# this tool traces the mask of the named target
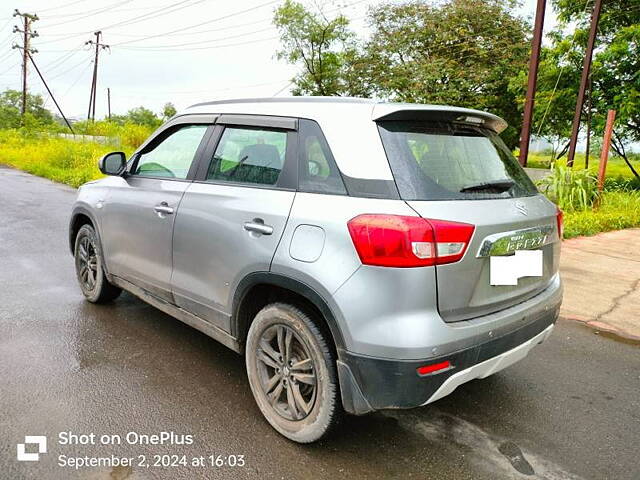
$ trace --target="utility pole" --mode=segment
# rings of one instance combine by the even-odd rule
[[[111,119],[111,101],[110,88],[107,88],[107,100],[108,112],[108,116],[109,122]]]
[[[609,110],[608,112],[602,147],[598,176],[598,189],[600,192],[603,190],[607,164],[611,140],[616,113],[616,110]]]
[[[520,140],[520,152],[519,161],[522,166],[526,166],[528,154],[535,97],[536,86],[543,29],[546,0],[538,0],[537,5],[531,53],[528,76],[528,84],[525,103],[523,123]]]
[[[586,123],[587,121],[586,130],[586,136],[585,159],[585,169],[589,169],[590,143],[591,130],[592,110],[592,87],[591,74],[589,77],[587,95],[587,102]]]
[[[100,37],[103,33],[100,31],[96,31],[94,34],[96,38],[95,41],[91,40],[85,42],[85,45],[95,45],[95,53],[93,74],[92,81],[88,114],[88,120],[95,120],[96,97],[97,87],[97,81],[98,65],[99,53],[100,49],[108,49],[109,45],[104,44],[100,43]]]
[[[596,34],[598,26],[602,5],[602,0],[595,0],[591,21],[591,25],[585,54],[581,79],[576,106],[573,122],[568,155],[567,160],[567,167],[573,167],[581,117],[584,101],[585,92],[590,74],[590,70]]]
[[[14,25],[13,34],[18,32],[23,34],[23,43],[22,47],[14,44],[11,48],[22,50],[23,61],[22,68],[22,98],[21,113],[23,120],[26,112],[27,102],[27,87],[28,61],[30,54],[37,53],[37,50],[30,48],[30,39],[38,36],[38,32],[31,32],[31,23],[36,21],[40,18],[35,14],[22,13],[16,8],[12,17],[22,17],[23,23],[23,30]]]

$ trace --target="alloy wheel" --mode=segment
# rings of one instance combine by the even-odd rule
[[[314,362],[306,345],[291,327],[281,324],[271,326],[264,331],[257,346],[258,374],[263,392],[272,407],[279,415],[288,420],[297,421],[304,419],[312,410],[315,402],[317,386]]]
[[[79,277],[83,287],[88,291],[93,291],[96,285],[98,273],[98,265],[97,254],[94,243],[86,236],[80,240],[78,251],[78,258],[79,262],[78,267]]]

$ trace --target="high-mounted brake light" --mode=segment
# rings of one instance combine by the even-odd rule
[[[348,229],[357,252],[363,264],[390,267],[417,267],[451,263],[458,261],[464,256],[475,227],[469,224],[407,216],[375,214],[358,215],[348,222]]]
[[[558,206],[556,215],[557,221],[558,234],[561,241],[563,238],[564,229],[563,222],[563,212]]]

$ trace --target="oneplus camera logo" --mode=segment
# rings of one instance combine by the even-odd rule
[[[25,436],[24,443],[17,443],[17,461],[39,461],[39,454],[47,453],[47,441],[46,436]],[[37,453],[27,453],[25,447],[29,444],[33,444],[37,445]]]

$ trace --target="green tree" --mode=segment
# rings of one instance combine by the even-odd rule
[[[23,124],[21,116],[22,94],[20,91],[8,89],[0,94],[0,128],[4,129],[9,128],[18,128]],[[25,119],[25,124],[32,126],[41,126],[52,125],[54,122],[54,118],[50,111],[45,108],[42,96],[27,93],[26,113],[28,118]]]
[[[156,115],[154,112],[142,106],[135,108],[128,111],[124,118],[126,122],[153,127],[158,127],[162,122]]]
[[[414,0],[404,3],[386,3],[370,10],[371,38],[365,45],[358,66],[358,76],[371,87],[377,96],[399,101],[455,105],[488,110],[505,118],[510,126],[503,134],[503,138],[510,147],[517,145],[521,124],[521,112],[517,109],[516,97],[509,87],[509,81],[527,67],[530,25],[514,13],[515,2],[495,0],[449,0],[431,5],[421,1]]]
[[[300,3],[291,0],[287,0],[276,10],[273,22],[280,32],[281,48],[277,53],[277,58],[302,67],[302,71],[292,80],[294,85],[293,95],[341,95],[352,90],[346,82],[350,79],[343,71],[347,59],[353,59],[355,52],[353,42],[354,36],[348,27],[350,21],[342,14],[330,20],[321,11],[314,13],[307,9]]]
[[[162,114],[163,120],[167,120],[175,115],[176,115],[177,111],[175,106],[170,102],[166,102],[163,108]]]

